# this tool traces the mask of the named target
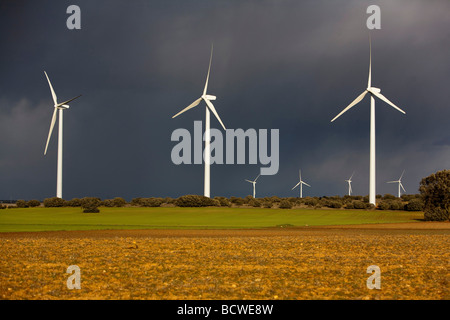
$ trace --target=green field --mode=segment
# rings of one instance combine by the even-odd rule
[[[417,212],[368,210],[296,209],[228,208],[212,207],[198,208],[160,207],[156,208],[126,207],[122,208],[100,208],[101,213],[82,213],[81,208],[24,208],[6,209],[0,210],[0,232],[36,231],[79,230],[121,229],[218,229],[259,228],[274,227],[283,225],[302,226],[344,225],[355,224],[413,222],[423,219],[423,212]]]

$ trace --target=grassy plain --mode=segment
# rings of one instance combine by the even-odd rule
[[[388,223],[413,222],[423,219],[423,212],[417,212],[368,210],[301,209],[234,208],[222,207],[192,208],[167,207],[147,208],[136,207],[110,208],[102,207],[100,213],[82,213],[81,208],[40,208],[20,208],[0,210],[0,232],[36,231],[79,230],[126,229],[223,229],[246,228],[263,228],[289,225],[294,226],[350,225],[359,224]]]

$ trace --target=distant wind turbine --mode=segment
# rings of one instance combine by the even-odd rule
[[[255,191],[256,181],[259,177],[261,175],[258,175],[253,181],[245,179],[245,181],[246,181],[253,184],[253,198],[255,198],[256,193]]]
[[[354,174],[353,172],[351,176],[348,180],[344,180],[348,183],[348,195],[351,196],[352,190],[351,184],[352,180],[351,180]]]
[[[293,190],[298,186],[299,186],[300,192],[300,198],[302,198],[302,186],[303,184],[309,187],[311,187],[310,185],[303,181],[302,182],[301,175],[301,170],[299,170],[299,182],[291,189]]]
[[[370,121],[370,166],[369,189],[369,203],[376,205],[376,186],[375,145],[375,97],[380,99],[405,115],[405,112],[390,101],[384,96],[380,93],[382,89],[376,88],[371,86],[371,41],[370,43],[370,52],[369,73],[367,89],[361,94],[350,104],[344,109],[334,118],[330,121],[333,122],[344,113],[362,100],[367,93],[369,93],[371,98]]]
[[[48,76],[46,72],[44,71],[46,77],[48,81],[52,96],[54,104],[54,109],[47,141],[44,153],[46,155],[49,143],[54,126],[56,121],[57,113],[59,113],[59,119],[58,142],[57,170],[57,188],[56,197],[62,198],[62,173],[63,139],[63,111],[69,108],[68,103],[76,99],[81,96],[81,95],[61,103],[57,103],[57,97]]]
[[[402,188],[405,193],[406,191],[403,186],[401,182],[401,180],[403,176],[405,171],[403,171],[403,172],[399,179],[395,181],[390,181],[386,183],[398,183],[398,196],[400,199],[401,195],[401,190]]]
[[[196,100],[187,107],[172,117],[172,119],[192,108],[196,107],[203,99],[206,104],[205,127],[205,131],[204,138],[205,142],[204,157],[204,196],[210,197],[210,160],[211,156],[210,151],[210,111],[212,112],[225,130],[226,129],[219,116],[215,108],[211,102],[211,100],[216,100],[216,96],[210,95],[207,94],[207,90],[210,72],[213,52],[213,45],[211,48],[211,53],[208,71],[206,81],[203,92],[200,98]]]

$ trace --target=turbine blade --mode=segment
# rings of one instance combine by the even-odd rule
[[[297,186],[299,186],[301,182],[299,182],[290,190],[294,190]]]
[[[250,183],[252,183],[254,182],[246,179],[244,180]]]
[[[51,124],[50,128],[46,145],[44,153],[45,156],[47,151],[47,150],[51,136],[56,120],[57,113],[58,109],[56,108],[54,108],[53,116],[52,117]]]
[[[57,105],[57,97],[50,81],[48,76],[46,72],[44,71],[45,74],[48,81],[52,96],[53,97],[54,105]]]
[[[204,98],[203,98],[211,111],[215,116],[218,120],[222,126],[225,131],[226,129],[217,112],[216,111],[214,106],[213,105],[208,99]]]
[[[59,107],[72,101],[82,96],[80,95],[64,102],[57,104],[56,107]]]
[[[406,112],[401,109],[394,104],[390,101],[384,96],[380,93],[373,91],[370,92],[375,95],[377,97],[390,105],[394,108],[398,110],[400,112],[404,114],[406,114]]]
[[[402,178],[405,172],[405,171],[404,169],[399,179],[400,182]]]
[[[260,177],[260,173],[255,179],[254,181],[256,182],[256,180]]]
[[[354,175],[354,171],[349,179],[351,182],[351,180]]]
[[[390,182],[386,182],[389,183],[398,183],[398,181],[388,181]]]
[[[213,43],[211,47],[211,52],[209,65],[206,81],[203,93],[203,95],[206,95],[207,89],[209,78],[211,65],[213,52]]]
[[[361,94],[350,104],[343,110],[334,118],[330,121],[332,122],[334,121],[344,113],[347,111],[362,100],[367,93],[368,91],[366,90]]]
[[[303,184],[309,187],[312,187],[310,185],[305,182],[302,181]]]
[[[370,32],[369,35],[369,46],[370,50],[369,67],[369,71],[368,84],[368,88],[372,87],[371,86],[371,41]]]
[[[201,102],[202,98],[200,98],[196,100],[187,107],[172,117],[173,118],[174,118],[188,110],[196,106]]]
[[[404,192],[406,192],[406,191],[401,183],[400,184],[400,185]]]

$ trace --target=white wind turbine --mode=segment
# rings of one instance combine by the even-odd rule
[[[311,187],[310,185],[303,181],[302,182],[301,175],[301,170],[299,170],[299,182],[290,190],[294,190],[297,186],[299,186],[300,192],[300,198],[302,198],[302,186],[303,184],[309,187]]]
[[[259,175],[252,181],[245,179],[245,181],[246,181],[253,184],[253,198],[255,198],[256,193],[255,191],[256,181],[259,177],[261,175]]]
[[[54,104],[54,109],[47,141],[44,153],[46,155],[47,150],[53,129],[56,121],[57,113],[59,113],[59,119],[58,142],[57,170],[57,188],[56,197],[62,198],[62,165],[63,143],[63,110],[68,109],[69,107],[68,103],[76,99],[81,96],[81,95],[61,103],[57,103],[57,97],[48,76],[46,72],[44,71],[46,77],[48,81],[52,96]]]
[[[401,182],[401,180],[403,176],[405,171],[403,171],[403,172],[399,179],[395,181],[390,181],[386,183],[398,183],[398,196],[400,199],[401,195],[401,190],[402,188],[405,193],[406,191],[403,186]]]
[[[376,205],[376,190],[375,157],[375,97],[380,99],[405,115],[405,112],[390,101],[384,96],[380,93],[382,89],[372,87],[371,82],[371,41],[370,43],[370,52],[369,73],[367,89],[361,94],[350,104],[344,109],[334,118],[330,121],[332,122],[355,105],[361,101],[368,92],[371,98],[370,121],[370,166],[369,189],[369,203]]]
[[[205,85],[202,96],[196,100],[187,107],[172,117],[172,119],[192,108],[196,107],[203,99],[206,104],[205,127],[205,131],[204,138],[205,142],[204,157],[204,196],[210,197],[210,160],[211,156],[210,151],[210,111],[214,114],[224,129],[226,129],[214,107],[210,100],[216,100],[216,96],[210,95],[207,94],[207,90],[212,59],[213,51],[213,47],[212,45],[210,59],[208,71]]]
[[[344,180],[348,183],[349,190],[348,188],[348,195],[351,196],[352,190],[351,184],[352,180],[351,180],[354,174],[353,172],[351,176],[348,180]]]

